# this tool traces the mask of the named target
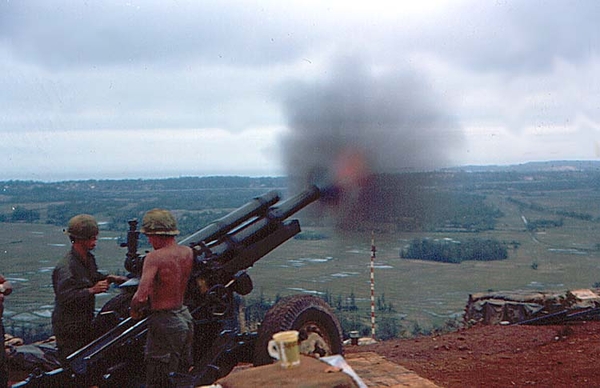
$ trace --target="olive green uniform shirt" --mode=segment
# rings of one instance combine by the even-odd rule
[[[91,326],[95,309],[95,297],[87,289],[106,277],[98,271],[94,255],[89,252],[86,258],[82,258],[73,248],[57,264],[52,275],[52,279],[55,296],[55,304],[52,319],[53,332],[56,337],[59,355],[64,358],[88,343],[95,338]]]

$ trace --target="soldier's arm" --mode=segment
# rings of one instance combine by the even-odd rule
[[[158,271],[157,260],[151,251],[145,258],[140,281],[138,288],[131,301],[131,317],[137,318],[141,315],[141,311],[149,305],[149,297],[152,293],[153,283]]]
[[[2,318],[3,314],[4,306],[3,304],[5,295],[9,295],[12,291],[12,287],[9,282],[7,282],[3,275],[0,275],[0,285],[2,292],[0,292],[0,318]]]
[[[121,284],[128,280],[128,278],[124,276],[110,274],[110,275],[107,276],[107,279],[109,283]]]

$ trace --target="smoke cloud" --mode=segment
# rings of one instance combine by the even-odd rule
[[[291,133],[283,140],[283,156],[288,176],[306,181],[326,171],[336,179],[352,178],[352,174],[370,174],[433,170],[451,164],[451,154],[461,145],[462,137],[452,117],[445,110],[445,103],[436,98],[423,79],[413,74],[394,72],[375,72],[357,58],[341,60],[324,80],[311,83],[298,83],[285,95],[284,106]]]
[[[434,93],[424,79],[413,73],[370,69],[364,62],[356,58],[345,58],[337,63],[323,80],[312,82],[297,83],[285,93],[284,106],[290,132],[283,140],[283,157],[292,188],[305,186],[309,184],[334,185],[343,195],[346,210],[350,213],[364,186],[373,175],[432,170],[451,165],[451,156],[462,144],[462,136],[453,118],[446,110],[446,102],[436,98]],[[370,187],[369,192],[377,191]]]

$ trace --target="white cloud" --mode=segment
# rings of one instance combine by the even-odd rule
[[[419,90],[431,90],[430,101],[440,104],[465,135],[465,146],[447,151],[456,160],[471,164],[505,164],[532,160],[596,158],[600,117],[600,30],[596,18],[600,11],[600,3],[593,1],[495,1],[345,2],[161,1],[57,1],[50,2],[16,1],[0,3],[0,117],[1,177],[52,179],[93,173],[99,177],[142,173],[143,165],[134,163],[129,171],[118,167],[126,164],[122,143],[141,154],[160,144],[172,152],[178,145],[203,141],[218,157],[206,160],[193,152],[179,153],[181,162],[165,161],[151,172],[157,176],[190,175],[189,165],[202,165],[201,174],[284,174],[281,152],[262,153],[279,148],[280,134],[291,121],[284,99],[294,85],[317,88],[325,79],[341,79],[336,63],[339,56],[356,55],[372,75],[413,74]],[[89,158],[89,164],[79,170],[64,160],[74,147]],[[385,91],[410,100],[410,91]],[[385,144],[391,150],[401,148],[395,144]],[[257,147],[240,147],[242,141]]]
[[[235,174],[253,176],[279,176],[284,174],[278,163],[279,153],[276,141],[281,134],[283,128],[252,128],[235,133],[217,129],[180,130],[176,129],[76,131],[71,130],[0,132],[0,162],[5,167],[0,172],[0,179],[56,180],[65,179],[101,179],[112,178],[229,175]]]

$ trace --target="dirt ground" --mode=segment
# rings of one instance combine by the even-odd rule
[[[442,335],[386,341],[371,345],[346,347],[345,352],[352,353],[365,351],[374,352],[397,364],[414,371],[420,376],[429,380],[442,387],[535,387],[600,387],[600,369],[598,365],[600,353],[600,321],[589,321],[557,326],[481,325]]]

